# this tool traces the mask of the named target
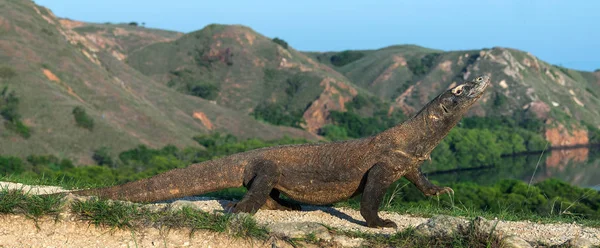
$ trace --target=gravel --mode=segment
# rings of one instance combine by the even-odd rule
[[[398,225],[398,229],[386,228],[368,228],[364,226],[365,222],[359,212],[354,209],[312,206],[303,206],[303,211],[286,211],[260,210],[253,216],[260,224],[269,225],[285,223],[312,222],[322,223],[327,226],[338,228],[342,230],[387,234],[392,233],[427,222],[429,218],[418,217],[391,212],[380,212],[380,217],[391,219]],[[519,237],[530,242],[539,242],[550,245],[558,245],[572,239],[583,238],[590,241],[593,245],[600,245],[600,228],[585,227],[576,223],[544,224],[535,223],[528,221],[499,221],[497,227],[512,235]],[[169,202],[175,207],[189,206],[210,212],[221,212],[231,201],[213,199],[201,197],[188,197]],[[36,194],[43,194],[68,191],[59,187],[49,186],[30,186],[16,183],[0,182],[0,188],[19,189]],[[7,221],[7,217],[0,219],[0,240],[4,239],[7,228],[12,228],[11,221]],[[157,203],[157,205],[163,205],[169,203]],[[76,226],[82,223],[71,223]],[[22,235],[18,232],[11,235]],[[68,225],[63,222],[58,225]],[[66,228],[65,231],[74,230]]]

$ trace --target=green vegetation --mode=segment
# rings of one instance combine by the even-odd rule
[[[63,197],[59,195],[26,195],[18,190],[14,190],[0,189],[0,214],[23,214],[37,221],[39,217],[48,215],[57,217],[63,204]]]
[[[184,93],[195,96],[203,98],[209,100],[215,100],[218,96],[220,90],[219,86],[213,83],[205,81],[200,81],[195,78],[194,74],[191,70],[187,69],[170,71],[171,79],[167,84],[169,87],[173,87]]]
[[[86,201],[76,200],[70,204],[70,211],[76,215],[79,220],[88,221],[97,226],[134,230],[144,227],[157,227],[171,229],[187,228],[193,232],[199,230],[208,230],[216,232],[227,232],[235,237],[250,237],[263,240],[269,237],[268,232],[264,227],[258,225],[255,220],[248,215],[239,215],[211,213],[200,211],[187,207],[178,210],[174,210],[168,207],[158,210],[152,211],[142,205],[124,202],[100,200],[94,198]],[[53,195],[35,195],[25,194],[19,190],[8,190],[2,189],[0,193],[0,214],[23,214],[37,221],[40,216],[52,216],[56,218],[63,208],[64,202],[64,195],[59,194]]]
[[[168,208],[162,209],[158,211],[152,211],[137,204],[118,202],[111,202],[94,199],[85,201],[76,201],[71,205],[71,209],[80,219],[88,221],[98,226],[103,226],[112,228],[131,229],[137,229],[141,227],[155,226],[169,229],[178,228],[188,228],[193,232],[197,230],[208,230],[216,232],[223,232],[227,231],[237,237],[252,237],[262,239],[268,238],[268,232],[264,227],[260,227],[251,217],[226,214],[209,213],[192,209],[186,206],[179,210],[172,210]]]
[[[87,129],[91,131],[93,130],[94,124],[94,120],[88,115],[83,107],[77,106],[73,109],[72,113],[76,122],[77,126]]]
[[[171,144],[159,149],[151,149],[143,145],[122,152],[118,155],[118,159],[110,156],[107,148],[97,149],[94,155],[94,159],[100,165],[80,166],[75,167],[69,159],[60,159],[52,155],[32,155],[27,157],[26,161],[22,161],[21,158],[0,156],[0,164],[3,169],[4,175],[9,180],[14,177],[20,180],[31,180],[43,184],[58,184],[68,187],[88,187],[113,185],[149,177],[174,168],[182,168],[192,164],[225,156],[231,154],[264,147],[286,144],[294,144],[307,143],[307,140],[286,138],[269,141],[254,139],[239,140],[234,136],[227,134],[214,133],[209,135],[194,136],[194,140],[201,144],[204,148],[189,147],[184,149],[179,149]],[[44,177],[43,181],[38,182],[34,179]]]
[[[360,59],[365,56],[365,54],[358,51],[346,50],[331,56],[330,61],[334,66],[340,67],[348,64]]]
[[[17,133],[24,138],[28,138],[31,136],[31,132],[30,128],[25,125],[21,120],[21,116],[18,112],[19,99],[14,91],[8,91],[8,87],[6,85],[0,93],[0,115],[4,118],[5,122],[5,127],[10,130],[12,130]]]
[[[296,127],[300,127],[304,121],[303,116],[305,108],[302,108],[298,102],[298,95],[304,94],[310,90],[306,86],[321,79],[309,73],[298,72],[293,74],[269,68],[263,69],[263,79],[266,85],[270,85],[275,88],[281,88],[285,94],[281,96],[275,101],[263,101],[256,106],[251,114],[255,119],[264,121],[276,125]]]
[[[334,124],[344,129],[349,138],[356,138],[370,136],[378,133],[399,123],[404,117],[399,111],[394,112],[394,115],[388,117],[387,111],[381,111],[374,113],[373,117],[363,117],[356,113],[349,111],[344,112],[334,111],[330,111],[330,117]]]
[[[462,120],[457,127],[453,128],[446,137],[434,150],[431,155],[432,161],[424,165],[424,169],[429,171],[434,170],[444,170],[484,166],[501,166],[501,156],[510,156],[525,152],[539,152],[546,148],[547,142],[537,131],[542,127],[541,121],[534,119],[525,119],[519,122],[507,117],[469,117]]]
[[[199,83],[195,84],[186,84],[186,88],[188,93],[192,95],[196,96],[209,100],[214,100],[218,97],[219,87],[213,84],[209,83]]]
[[[548,179],[532,185],[516,180],[503,180],[489,186],[483,186],[470,182],[462,182],[445,185],[453,188],[456,194],[452,198],[447,195],[436,197],[426,197],[413,185],[405,179],[402,179],[392,185],[384,199],[383,210],[419,215],[427,217],[439,214],[458,216],[465,216],[471,218],[481,216],[491,219],[496,218],[510,220],[526,220],[552,222],[571,222],[575,221],[592,226],[600,226],[600,192],[593,189],[586,189],[573,186],[555,179]],[[359,209],[360,198],[355,198],[335,205],[344,206]]]
[[[109,153],[109,148],[107,147],[102,147],[100,148],[95,150],[93,155],[92,158],[98,165],[103,165],[111,167],[115,165],[113,160]]]
[[[23,162],[20,158],[16,157],[4,157],[0,156],[0,174],[3,175],[19,174],[23,172],[24,170]]]
[[[5,66],[1,66],[0,69],[0,78],[9,79],[15,77],[17,74],[15,70],[10,67]]]
[[[591,144],[600,144],[600,129],[594,126],[584,122],[583,125],[587,128],[588,132],[589,142]]]
[[[288,43],[282,39],[281,39],[277,37],[276,37],[272,39],[273,42],[281,46],[285,49],[288,49]]]
[[[284,106],[280,104],[274,103],[262,103],[256,107],[251,115],[258,120],[262,120],[275,125],[298,127],[304,122],[303,116],[303,112],[300,110],[289,110]]]
[[[370,136],[401,123],[406,117],[399,111],[395,111],[389,114],[389,104],[383,102],[379,99],[375,97],[368,98],[363,95],[359,94],[354,97],[352,101],[346,104],[347,111],[343,112],[337,111],[330,111],[330,118],[333,125],[327,125],[319,130],[319,134],[324,136],[332,140],[341,140],[351,138],[358,138]],[[366,112],[368,114],[361,114]]]
[[[422,76],[429,72],[434,67],[436,60],[441,54],[437,53],[431,53],[427,54],[422,57],[414,57],[407,61],[407,66],[412,73],[416,76]]]
[[[495,236],[476,233],[474,229],[464,230],[458,233],[454,233],[452,236],[436,237],[423,236],[416,233],[414,228],[408,228],[404,230],[390,235],[374,234],[356,231],[354,232],[349,231],[333,230],[334,233],[340,233],[346,236],[363,239],[374,247],[503,247],[500,240]]]

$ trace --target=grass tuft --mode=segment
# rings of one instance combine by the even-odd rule
[[[104,226],[112,228],[129,229],[134,229],[138,224],[134,222],[141,217],[143,214],[140,208],[135,206],[136,205],[120,202],[111,202],[103,200],[98,200],[97,198],[93,198],[86,201],[75,200],[71,205],[71,211],[78,215],[83,220],[89,221],[98,226]]]
[[[263,240],[269,237],[268,232],[265,228],[259,225],[251,216],[242,214],[238,215],[226,214],[210,213],[193,209],[189,207],[184,207],[178,210],[173,210],[169,207],[154,211],[137,204],[127,203],[116,201],[97,200],[97,198],[93,198],[85,201],[76,200],[71,204],[71,211],[77,215],[82,220],[89,221],[98,226],[130,230],[134,230],[145,227],[153,227],[161,229],[177,229],[188,228],[190,231],[190,235],[199,230],[207,230],[215,232],[226,232],[234,237],[250,237]]]
[[[368,233],[356,231],[346,231],[334,229],[329,230],[332,232],[354,238],[363,238],[369,247],[490,247],[502,247],[501,240],[497,237],[488,234],[478,233],[472,229],[449,236],[435,237],[423,236],[416,232],[414,228],[409,228],[402,231],[390,235]]]
[[[52,216],[57,217],[62,207],[64,196],[59,194],[55,195],[34,195],[26,194],[19,190],[12,190],[2,189],[0,192],[0,214],[23,214],[37,222],[40,217],[45,216]]]

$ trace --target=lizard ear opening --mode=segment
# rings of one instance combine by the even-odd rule
[[[449,112],[447,108],[442,104],[440,104],[440,106],[444,112],[444,113],[448,114]]]

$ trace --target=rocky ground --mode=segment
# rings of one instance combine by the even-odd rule
[[[350,247],[366,245],[361,238],[352,238],[329,232],[322,224],[341,230],[389,234],[411,227],[416,227],[417,232],[426,235],[442,235],[473,228],[479,232],[493,233],[514,247],[529,247],[540,244],[551,245],[569,244],[576,247],[589,247],[600,246],[600,228],[584,227],[576,223],[540,224],[527,221],[501,221],[478,218],[473,221],[449,216],[437,216],[430,218],[415,217],[391,212],[381,212],[382,217],[391,219],[398,224],[398,229],[374,229],[365,227],[363,219],[358,211],[344,208],[304,206],[302,211],[275,211],[261,210],[253,216],[257,222],[267,226],[274,237],[301,237],[311,233],[333,246]],[[192,237],[186,230],[172,230],[167,233],[151,228],[134,232],[122,230],[111,230],[98,228],[85,222],[67,218],[58,221],[48,218],[38,221],[39,228],[36,228],[34,221],[20,215],[0,215],[0,247],[166,247],[284,247],[292,245],[275,238],[265,241],[261,241],[239,238],[233,238],[228,235],[205,231],[196,232]],[[192,197],[177,200],[171,203],[175,208],[189,206],[209,212],[220,211],[231,202],[204,198]],[[18,189],[35,194],[42,194],[65,191],[61,188],[48,186],[29,186],[20,184],[0,182],[0,188]],[[157,207],[168,203],[159,203]]]

